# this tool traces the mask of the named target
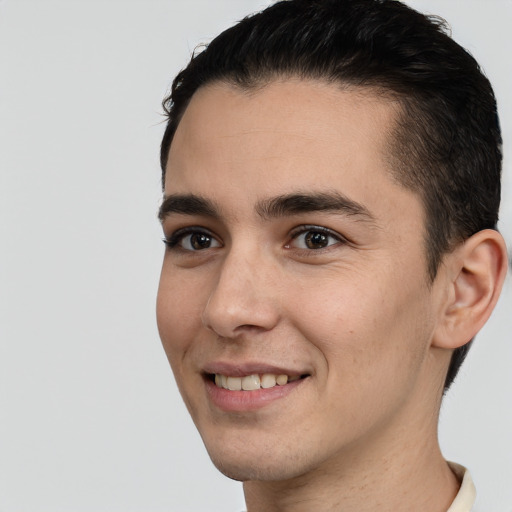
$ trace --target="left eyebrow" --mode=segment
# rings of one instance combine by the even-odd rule
[[[355,217],[360,220],[376,224],[376,219],[365,206],[353,200],[338,192],[319,192],[317,193],[295,193],[283,195],[259,201],[256,206],[256,211],[263,219],[269,219],[296,215],[311,212],[327,212],[340,213],[351,217]]]

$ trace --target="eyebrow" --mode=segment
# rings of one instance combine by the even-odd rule
[[[256,213],[263,219],[267,220],[297,215],[310,212],[329,212],[340,213],[364,221],[375,223],[375,218],[365,206],[336,191],[329,192],[297,193],[286,194],[258,201],[255,208]],[[170,214],[193,215],[208,217],[217,219],[221,218],[220,209],[213,201],[197,195],[189,194],[177,194],[166,196],[159,210],[158,216],[161,222]]]
[[[356,217],[360,220],[375,222],[375,218],[365,206],[355,201],[336,191],[328,191],[330,192],[298,193],[281,195],[274,198],[266,199],[258,202],[256,208],[257,213],[264,219],[268,219],[296,215],[303,213],[314,212],[328,212],[341,213],[348,216]]]
[[[162,221],[170,214],[174,213],[184,215],[194,215],[217,218],[220,217],[218,209],[213,202],[205,198],[196,195],[188,194],[183,195],[170,195],[165,197],[159,210],[158,214],[158,218]]]

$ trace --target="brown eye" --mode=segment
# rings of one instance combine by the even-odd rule
[[[329,236],[323,233],[319,232],[315,232],[311,231],[306,234],[304,238],[304,242],[306,246],[310,249],[318,249],[326,247],[329,245]]]
[[[318,250],[326,248],[330,246],[344,243],[345,239],[340,235],[331,231],[326,228],[311,226],[304,226],[302,230],[292,235],[292,239],[291,243],[287,245],[287,248],[295,247],[294,248],[310,250]]]
[[[212,244],[212,237],[209,236],[203,233],[194,233],[184,238],[183,244],[188,237],[188,243],[193,250],[200,250],[209,248]]]
[[[191,229],[187,229],[185,230],[179,230],[170,236],[165,238],[164,241],[169,250],[177,250],[195,252],[213,248],[223,247],[221,243],[216,237],[209,233],[204,231]]]
[[[199,231],[198,231],[183,234],[180,238],[181,238],[177,243],[183,250],[192,251],[199,251],[208,249],[213,248],[221,247],[221,243],[215,238],[211,235],[207,233]]]

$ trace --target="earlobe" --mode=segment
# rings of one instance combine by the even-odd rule
[[[433,339],[432,345],[439,348],[455,349],[469,342],[485,324],[496,304],[505,278],[508,263],[506,245],[500,233],[494,230],[483,230],[473,235],[446,257],[445,262],[447,275],[446,284],[448,288],[445,295],[447,299],[439,312],[439,320]]]

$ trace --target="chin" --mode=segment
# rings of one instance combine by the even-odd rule
[[[212,459],[212,461],[220,472],[230,479],[242,482],[249,481],[279,481],[288,480],[299,476],[301,472],[292,471],[288,468],[277,467],[273,464],[268,464],[262,465],[251,462],[246,463],[242,463],[235,461],[218,460]]]
[[[280,481],[292,479],[302,475],[312,469],[307,462],[302,459],[299,454],[276,453],[275,450],[266,450],[262,449],[257,451],[257,455],[248,451],[239,449],[235,452],[232,446],[231,450],[225,450],[218,448],[211,450],[207,448],[208,452],[213,463],[219,471],[229,478],[238,481],[247,481],[251,480],[264,481]]]

